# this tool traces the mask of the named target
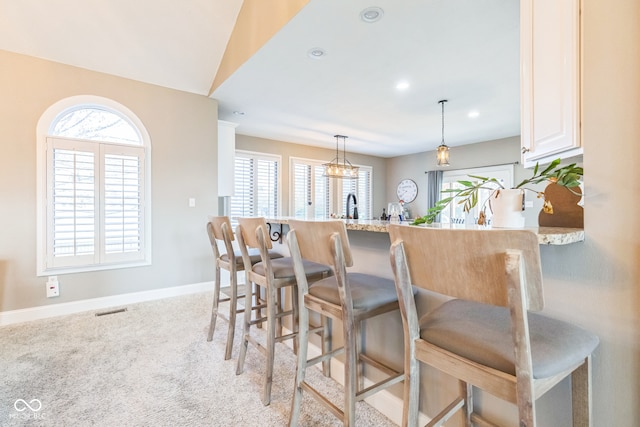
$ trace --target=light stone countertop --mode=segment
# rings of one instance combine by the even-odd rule
[[[537,234],[540,245],[563,245],[585,241],[584,229],[574,228],[550,227],[528,227],[527,229],[532,231]],[[347,230],[374,232],[388,232],[389,221],[373,220],[341,220],[345,222]],[[447,228],[466,229],[466,225],[435,223],[428,225],[420,225],[419,227]],[[267,218],[267,222],[273,224],[288,224],[288,219],[296,219],[292,217],[278,217],[274,218]],[[483,226],[473,225],[472,229],[491,229],[491,226]],[[403,225],[409,226],[410,222],[402,222]]]

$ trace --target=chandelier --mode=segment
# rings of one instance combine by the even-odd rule
[[[449,166],[449,147],[445,144],[444,139],[444,104],[448,100],[443,100],[439,101],[442,107],[442,138],[440,146],[438,146],[437,151],[437,166]]]
[[[336,139],[336,157],[331,162],[323,164],[324,168],[323,176],[331,178],[352,179],[358,179],[359,167],[352,165],[346,157],[346,140],[347,136],[341,135],[333,135]],[[340,159],[339,152],[339,140],[342,139],[343,147],[343,154],[342,159]]]

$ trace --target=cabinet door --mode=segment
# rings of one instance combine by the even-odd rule
[[[582,154],[580,128],[580,0],[521,0],[521,140],[523,155],[523,162],[527,168],[537,162],[544,163],[559,157],[567,157]]]

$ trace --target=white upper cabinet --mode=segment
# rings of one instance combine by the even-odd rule
[[[581,125],[580,18],[580,0],[521,0],[521,131],[522,161],[526,167],[532,167],[536,162],[547,163],[557,158],[565,158],[582,154]]]
[[[218,196],[233,196],[235,185],[234,173],[235,161],[235,128],[239,125],[235,123],[219,120],[218,127]]]

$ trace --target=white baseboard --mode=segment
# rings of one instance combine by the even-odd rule
[[[94,310],[143,302],[189,294],[208,291],[213,289],[213,282],[203,282],[194,284],[152,290],[84,300],[65,303],[54,304],[24,309],[0,312],[0,326],[65,315]]]

